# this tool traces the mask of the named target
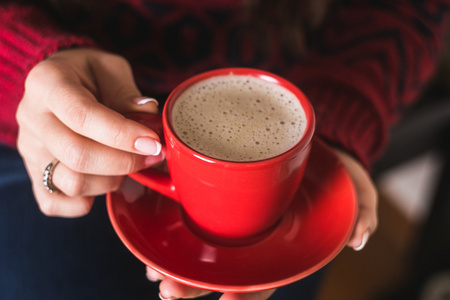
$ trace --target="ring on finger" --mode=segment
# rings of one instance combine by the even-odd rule
[[[56,159],[47,165],[47,166],[44,171],[43,176],[43,184],[46,190],[50,193],[52,193],[58,190],[54,185],[53,182],[53,173],[56,167],[59,163],[59,160]]]

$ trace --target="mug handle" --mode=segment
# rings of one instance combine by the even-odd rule
[[[153,166],[146,169],[133,173],[128,174],[129,177],[142,184],[176,201],[179,201],[175,186],[168,172],[163,170],[155,166]],[[130,113],[125,115],[126,118],[131,119],[148,127],[157,133],[161,140],[162,147],[161,154],[165,158],[166,150],[163,131],[162,118],[159,114],[141,113]]]

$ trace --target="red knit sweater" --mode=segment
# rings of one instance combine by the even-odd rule
[[[192,75],[208,69],[233,66],[255,67],[272,71],[294,82],[307,94],[314,106],[317,118],[317,134],[328,142],[348,150],[367,165],[377,157],[388,139],[388,130],[406,106],[414,100],[433,71],[441,49],[445,17],[450,1],[429,1],[425,4],[417,1],[347,1],[331,14],[324,27],[308,37],[309,51],[306,56],[295,56],[287,45],[281,43],[278,32],[266,32],[274,41],[268,49],[259,38],[242,25],[239,0],[210,1],[206,0],[117,0],[108,1],[103,13],[85,17],[72,32],[63,31],[49,15],[35,7],[13,4],[2,4],[0,10],[0,142],[14,147],[18,130],[15,118],[15,111],[24,91],[24,81],[30,69],[48,55],[64,48],[81,46],[90,47],[95,45],[127,57],[133,66],[137,83],[144,95],[164,97],[180,82]]]

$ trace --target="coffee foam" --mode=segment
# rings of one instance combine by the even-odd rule
[[[171,120],[175,133],[185,144],[204,155],[223,160],[232,161],[254,161],[261,160],[276,156],[285,152],[297,144],[303,135],[306,125],[306,119],[304,111],[296,97],[290,91],[276,84],[250,76],[226,75],[215,77],[196,83],[181,94],[174,104]]]

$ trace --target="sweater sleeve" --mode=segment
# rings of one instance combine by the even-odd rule
[[[15,147],[18,129],[15,117],[16,110],[24,92],[24,83],[27,75],[31,68],[49,55],[61,49],[77,46],[94,46],[93,42],[87,38],[81,37],[67,33],[59,29],[49,16],[35,7],[31,6],[12,4],[1,4],[0,9],[0,102],[1,107],[0,114],[0,143]]]
[[[408,105],[418,97],[421,90],[433,73],[443,44],[445,18],[450,1],[352,1],[333,13],[333,19],[320,32],[306,65],[296,67],[290,77],[298,79],[298,84],[310,99],[314,106],[317,120],[317,134],[330,143],[348,151],[358,158],[367,168],[381,154],[389,138],[389,129]]]

